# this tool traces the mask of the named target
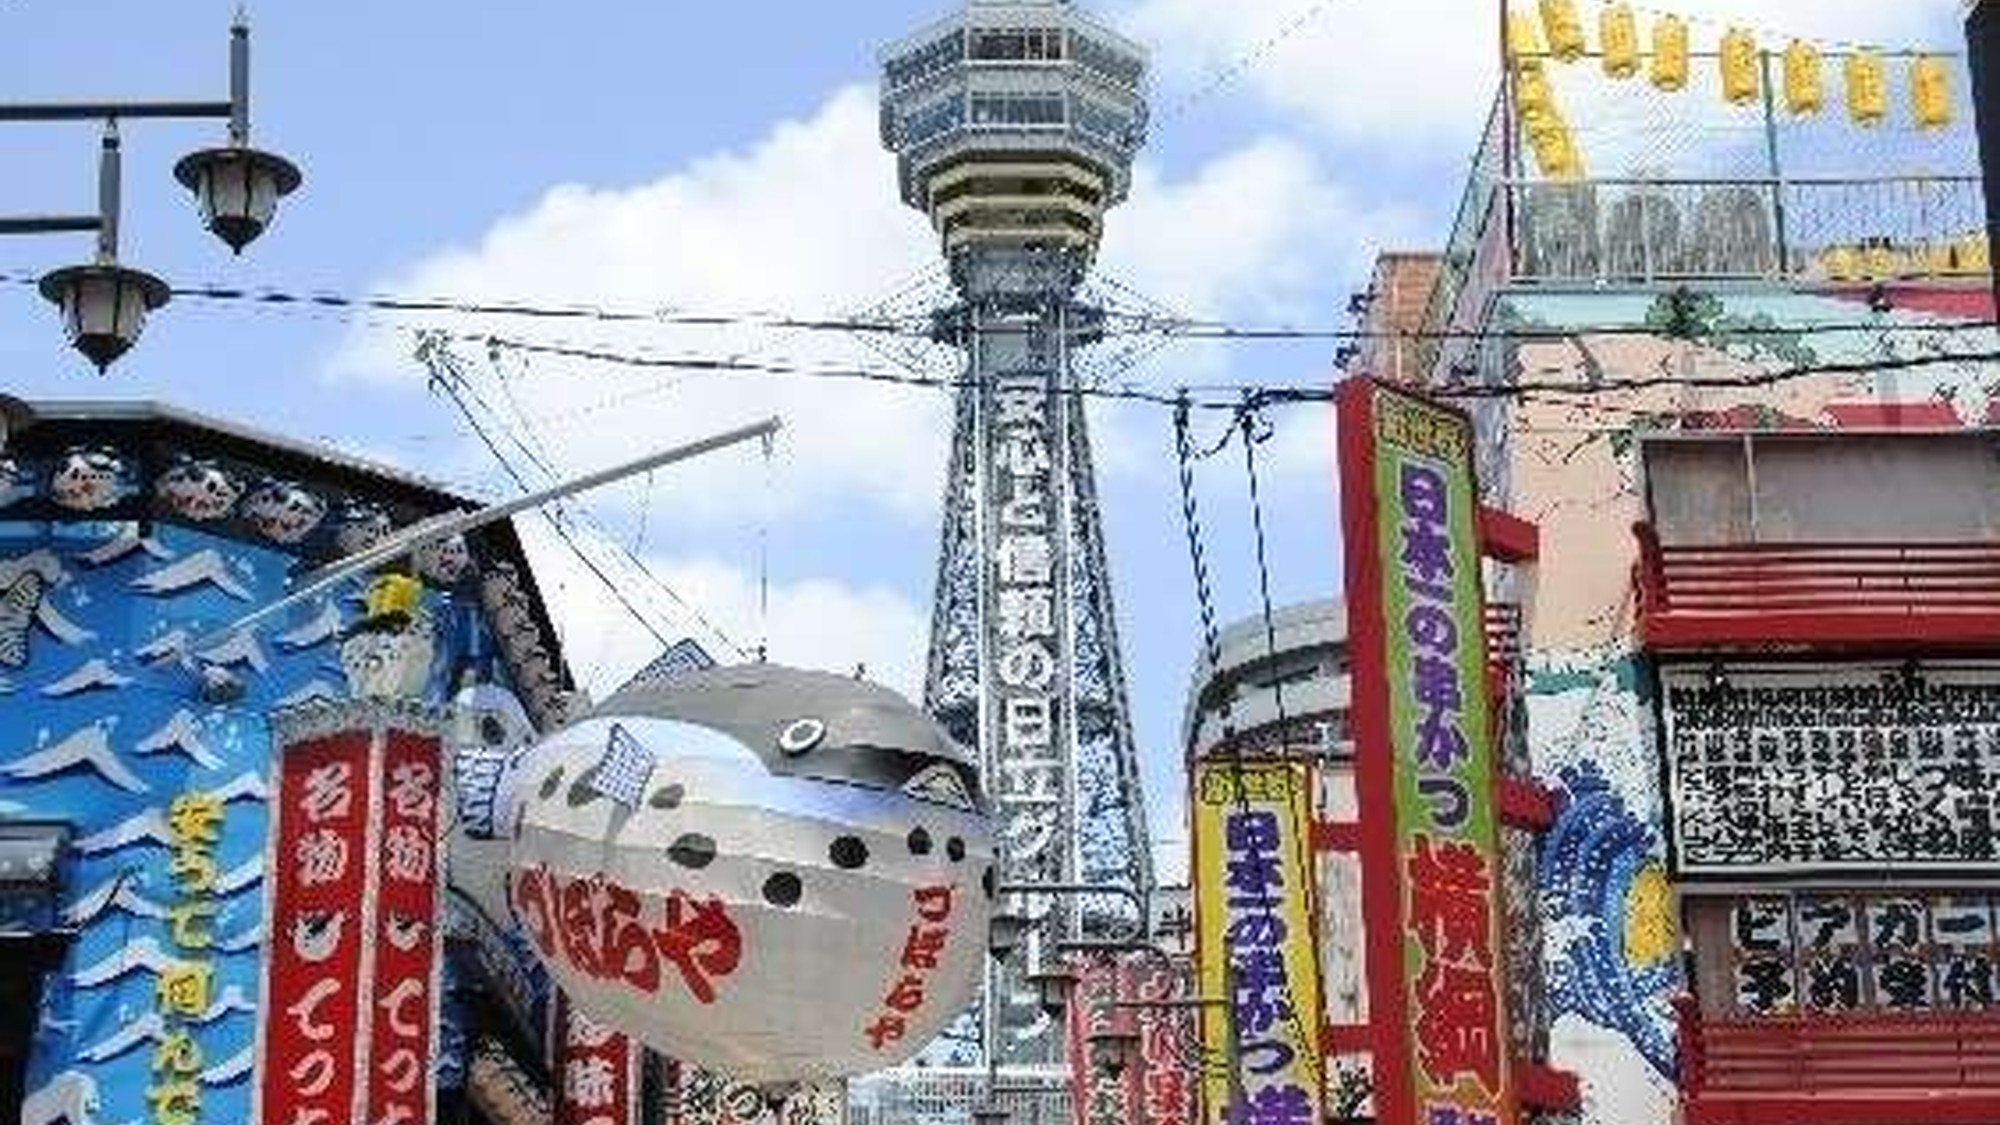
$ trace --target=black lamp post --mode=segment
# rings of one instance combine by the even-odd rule
[[[231,31],[230,100],[215,102],[91,102],[0,105],[0,122],[104,121],[100,159],[98,211],[94,214],[0,217],[0,235],[96,232],[97,252],[91,263],[57,269],[41,278],[39,290],[59,311],[72,344],[102,371],[138,341],[148,314],[167,304],[171,294],[167,283],[149,273],[120,264],[119,223],[122,206],[122,167],[118,122],[138,118],[186,119],[221,118],[229,120],[227,145],[190,154],[178,163],[174,174],[194,193],[206,227],[237,252],[268,228],[281,198],[297,189],[303,179],[296,167],[284,158],[249,147],[249,29],[239,20]]]

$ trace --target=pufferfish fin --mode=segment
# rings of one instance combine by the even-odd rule
[[[975,805],[957,770],[948,765],[939,764],[922,771],[903,786],[902,792],[912,798],[969,812],[975,811]]]

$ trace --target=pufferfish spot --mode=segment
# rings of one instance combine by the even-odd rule
[[[907,847],[912,855],[920,857],[929,855],[933,848],[933,840],[927,830],[921,827],[917,827],[910,832],[907,839]]]
[[[698,870],[708,867],[717,857],[718,849],[714,840],[706,835],[690,833],[679,837],[668,849],[668,856],[674,863],[687,868]]]
[[[869,851],[865,842],[854,836],[843,836],[834,840],[829,848],[829,857],[836,867],[846,870],[857,870],[865,866],[869,857]]]
[[[547,775],[539,789],[540,797],[545,800],[552,798],[560,787],[564,773],[563,768],[558,766]]]
[[[803,894],[803,883],[799,876],[790,872],[776,872],[765,881],[763,893],[766,900],[776,907],[787,909],[795,906],[801,901]]]

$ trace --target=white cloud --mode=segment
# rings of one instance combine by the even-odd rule
[[[768,616],[762,612],[758,577],[714,558],[647,558],[649,569],[737,644],[753,652],[768,629],[768,656],[773,662],[840,673],[865,668],[867,677],[918,701],[921,695],[928,618],[904,593],[880,585],[856,586],[827,578],[806,578],[771,585]],[[596,698],[601,698],[660,653],[661,645],[566,549],[531,523],[523,525],[537,580],[560,630],[569,666]],[[626,571],[618,570],[623,590],[671,640],[693,635],[721,663],[734,663],[739,657],[699,622]]]
[[[765,310],[807,315],[867,306],[937,266],[938,252],[925,221],[897,199],[893,159],[880,149],[873,93],[858,87],[839,91],[809,118],[783,123],[746,150],[707,157],[644,185],[623,188],[556,187],[525,212],[501,219],[474,245],[436,253],[381,285],[394,293],[626,309]],[[491,368],[475,344],[459,345],[489,405],[531,419],[551,463],[575,473],[773,412],[786,420],[764,514],[772,519],[856,503],[912,521],[934,520],[949,424],[947,396],[858,383],[744,374],[638,371],[570,359],[533,356]],[[1141,163],[1131,200],[1109,217],[1104,269],[1177,312],[1206,318],[1325,320],[1339,292],[1363,275],[1377,240],[1419,230],[1410,214],[1363,205],[1305,146],[1268,136],[1226,152],[1178,179]],[[734,326],[720,328],[494,318],[468,321],[468,329],[547,341],[583,339],[612,350],[717,356],[812,366],[894,368],[894,361],[845,335]],[[718,455],[662,472],[657,510],[663,518],[730,524],[767,500],[762,472],[751,453]],[[332,364],[338,377],[414,380],[420,376],[402,336],[371,329],[352,336]],[[1230,363],[1222,346],[1181,343],[1149,370],[1164,384],[1218,379]],[[1134,441],[1115,416],[1099,426],[1102,467],[1113,472],[1148,463],[1154,441]],[[429,471],[456,479],[489,470],[491,455],[468,439]],[[916,365],[936,376],[958,373],[953,354],[917,344]],[[1308,369],[1279,376],[1320,379],[1323,362]]]
[[[1219,73],[1245,66],[1240,82],[1256,98],[1283,112],[1303,116],[1337,139],[1411,149],[1442,144],[1451,160],[1470,149],[1498,83],[1497,5],[1464,0],[1136,0],[1111,20],[1154,46],[1165,89],[1201,91]],[[1789,34],[1824,40],[1880,41],[1899,45],[1934,41],[1951,26],[1957,0],[1681,0],[1656,7],[1703,20],[1702,33],[1717,34],[1724,21],[1741,21],[1773,38]],[[1586,0],[1578,6],[1588,19],[1596,6]],[[1296,28],[1275,43],[1272,39],[1296,23]]]

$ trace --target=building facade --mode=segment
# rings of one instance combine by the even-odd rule
[[[447,887],[435,826],[371,821],[349,787],[353,764],[309,811],[326,822],[303,835],[278,832],[285,722],[348,702],[358,689],[343,653],[365,611],[360,582],[267,624],[230,631],[235,619],[283,595],[300,575],[419,519],[467,507],[467,502],[412,478],[204,418],[154,406],[40,404],[34,422],[0,449],[0,893],[5,895],[0,1118],[32,1125],[254,1120],[260,1063],[287,1034],[268,998],[273,951],[359,950],[362,936],[338,909],[311,924],[274,884],[395,871],[410,887],[355,895],[401,905],[396,936],[418,959],[381,1030],[408,1029],[422,1047],[380,1046],[385,1076],[433,1120],[519,1121],[508,1108],[550,1113],[540,987],[509,923]],[[562,715],[571,695],[552,631],[513,531],[500,525],[417,551],[405,630],[378,639],[389,665],[407,672],[412,739],[381,773],[385,810],[434,811],[448,801],[451,747],[467,740],[443,721],[442,706],[470,690],[515,743]],[[407,845],[382,867],[336,831],[344,806],[362,840]],[[317,1058],[284,1081],[303,1091],[319,1083]],[[456,793],[475,793],[477,779],[459,778]]]
[[[1544,549],[1532,565],[1492,567],[1488,595],[1520,618],[1519,732],[1536,779],[1559,798],[1537,872],[1550,994],[1543,1028],[1555,1063],[1579,1075],[1584,1120],[1601,1123],[1992,1120],[1997,1106],[1979,1060],[1995,1050],[1991,978],[1983,726],[1995,634],[1984,564],[1997,528],[1987,514],[1995,392],[1990,272],[1970,129],[1910,116],[1924,105],[1915,66],[1889,72],[1884,115],[1861,125],[1839,112],[1791,116],[1781,96],[1725,112],[1724,74],[1694,73],[1675,102],[1641,80],[1618,89],[1589,65],[1518,57],[1478,158],[1426,320],[1428,388],[1475,413],[1485,499],[1537,522]],[[1670,105],[1708,99],[1682,122],[1756,117],[1769,143],[1748,148],[1714,132],[1663,123],[1646,153],[1583,144],[1576,163],[1545,175],[1520,107],[1524,83],[1555,93],[1570,121],[1668,119]]]

